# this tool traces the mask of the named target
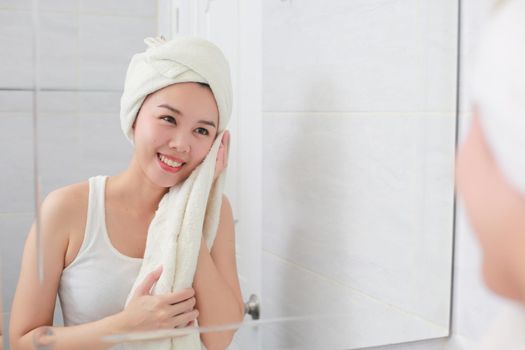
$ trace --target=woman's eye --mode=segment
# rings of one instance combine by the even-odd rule
[[[161,119],[170,123],[176,124],[176,119],[171,116],[164,116],[162,117],[161,118]]]
[[[207,129],[203,128],[198,128],[197,127],[196,132],[203,135],[209,135],[209,133]]]

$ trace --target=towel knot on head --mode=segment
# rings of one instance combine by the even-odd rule
[[[144,39],[144,43],[149,47],[156,47],[161,45],[167,42],[165,38],[162,36],[158,36],[160,37],[148,37]]]

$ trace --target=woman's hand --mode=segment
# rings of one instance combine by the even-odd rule
[[[153,286],[159,279],[162,272],[162,266],[148,274],[136,290],[134,295],[126,308],[122,311],[120,316],[123,320],[123,324],[125,331],[142,331],[158,329],[164,329],[185,327],[193,324],[192,321],[196,319],[199,313],[194,308],[196,302],[193,288],[186,289],[163,295],[151,295],[150,291]]]
[[[217,180],[217,179],[227,166],[228,162],[229,149],[230,139],[230,134],[228,130],[225,130],[218,150],[216,164],[214,177],[213,181]]]

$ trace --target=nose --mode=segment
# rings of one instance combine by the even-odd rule
[[[186,136],[181,132],[177,132],[172,135],[172,136],[168,144],[169,148],[176,150],[176,152],[183,153],[188,153],[190,150],[190,144],[187,136]]]

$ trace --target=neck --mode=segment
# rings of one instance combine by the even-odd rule
[[[136,162],[135,157],[133,157],[128,168],[123,172],[115,176],[108,178],[107,186],[112,195],[120,199],[130,209],[138,213],[149,212],[154,212],[158,207],[160,201],[169,188],[161,187],[151,182]]]

